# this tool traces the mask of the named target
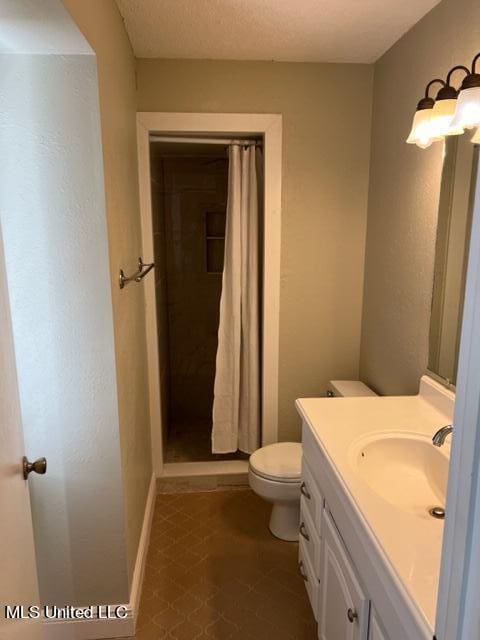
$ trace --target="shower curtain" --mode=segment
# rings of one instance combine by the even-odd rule
[[[242,146],[235,144],[229,147],[229,167],[224,266],[222,284],[214,390],[212,448],[212,453],[226,453],[240,450],[246,453],[254,452],[260,445],[260,342],[259,229],[259,189],[257,173],[261,151],[254,146]]]

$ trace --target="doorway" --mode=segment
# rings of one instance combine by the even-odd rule
[[[137,116],[137,132],[139,159],[140,196],[142,215],[143,250],[145,255],[153,256],[155,252],[154,243],[155,238],[153,208],[155,204],[151,187],[152,173],[151,159],[155,156],[150,145],[150,137],[183,136],[194,137],[257,138],[263,141],[264,159],[264,231],[262,275],[262,311],[261,354],[263,378],[261,391],[262,403],[261,414],[262,434],[261,445],[278,441],[278,378],[280,227],[281,181],[281,115],[140,113]],[[157,321],[159,286],[152,281],[145,283],[145,295],[149,373],[150,408],[154,465],[157,476],[211,474],[247,471],[247,460],[210,458],[189,462],[167,462],[169,408],[167,398],[165,379],[165,367],[159,364],[157,355],[160,348]],[[220,223],[221,206],[213,207],[208,225],[213,231],[211,236],[207,231],[205,211],[203,243],[207,243],[207,234],[210,238],[210,249],[205,248],[205,261],[207,249],[214,272],[221,242],[221,231],[214,227]],[[208,152],[208,162],[219,159],[218,150]],[[206,440],[210,447],[210,432]],[[220,174],[221,162],[217,162]],[[210,273],[215,278],[220,274]]]
[[[198,141],[193,138],[179,142],[153,136],[150,143],[153,243],[154,247],[156,302],[163,433],[164,461],[168,463],[201,462],[224,460],[247,459],[247,455],[238,450],[228,454],[213,454],[211,444],[212,418],[223,266],[224,259],[228,188],[228,145]]]

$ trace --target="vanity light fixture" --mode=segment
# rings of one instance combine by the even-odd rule
[[[473,58],[471,70],[464,79],[459,92],[455,116],[452,123],[452,127],[460,127],[466,129],[476,128],[480,126],[480,73],[476,73],[476,64],[480,57],[480,52]]]
[[[480,58],[480,52],[473,58],[471,69],[461,65],[454,66],[448,73],[445,81],[437,78],[427,84],[424,97],[418,102],[410,133],[407,139],[407,143],[416,145],[423,149],[428,147],[434,142],[442,139],[446,136],[463,134],[466,129],[477,129],[471,141],[475,144],[480,144],[480,72],[477,73],[476,66]],[[451,83],[451,77],[454,72],[461,70],[465,75],[459,91]],[[438,82],[442,85],[436,96],[435,100],[429,96],[430,87]]]
[[[451,84],[451,77],[454,72],[460,70],[464,71],[468,75],[471,71],[466,67],[462,65],[457,65],[451,69],[448,73],[444,84],[437,94],[434,106],[431,115],[431,121],[430,123],[433,139],[438,140],[450,135],[460,135],[464,133],[464,129],[462,126],[453,124],[454,117],[456,112],[458,91]]]
[[[411,130],[406,142],[409,144],[415,144],[423,149],[427,148],[436,140],[441,139],[441,136],[436,138],[432,126],[432,117],[435,101],[429,94],[430,87],[434,84],[439,83],[445,88],[445,82],[440,79],[434,79],[429,82],[425,89],[425,96],[418,102],[416,112],[414,116]]]

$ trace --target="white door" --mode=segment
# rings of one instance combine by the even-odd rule
[[[39,597],[28,484],[23,478],[22,461],[24,453],[24,444],[20,413],[12,333],[2,238],[0,233],[0,524],[0,607],[0,640],[39,640],[43,637],[40,620],[34,619],[7,619],[5,606],[23,605],[25,608],[39,604]]]
[[[356,579],[354,569],[340,539],[329,513],[324,510],[323,577],[321,584],[322,592],[321,596],[319,617],[320,623],[320,640],[366,640],[368,631],[369,602]]]

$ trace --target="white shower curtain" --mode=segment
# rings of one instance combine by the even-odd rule
[[[246,453],[254,452],[260,445],[260,388],[259,243],[259,193],[256,166],[256,154],[261,154],[254,145],[245,147],[237,144],[229,146],[229,167],[224,269],[223,273],[214,390],[212,443],[212,453],[226,453],[240,450]]]

